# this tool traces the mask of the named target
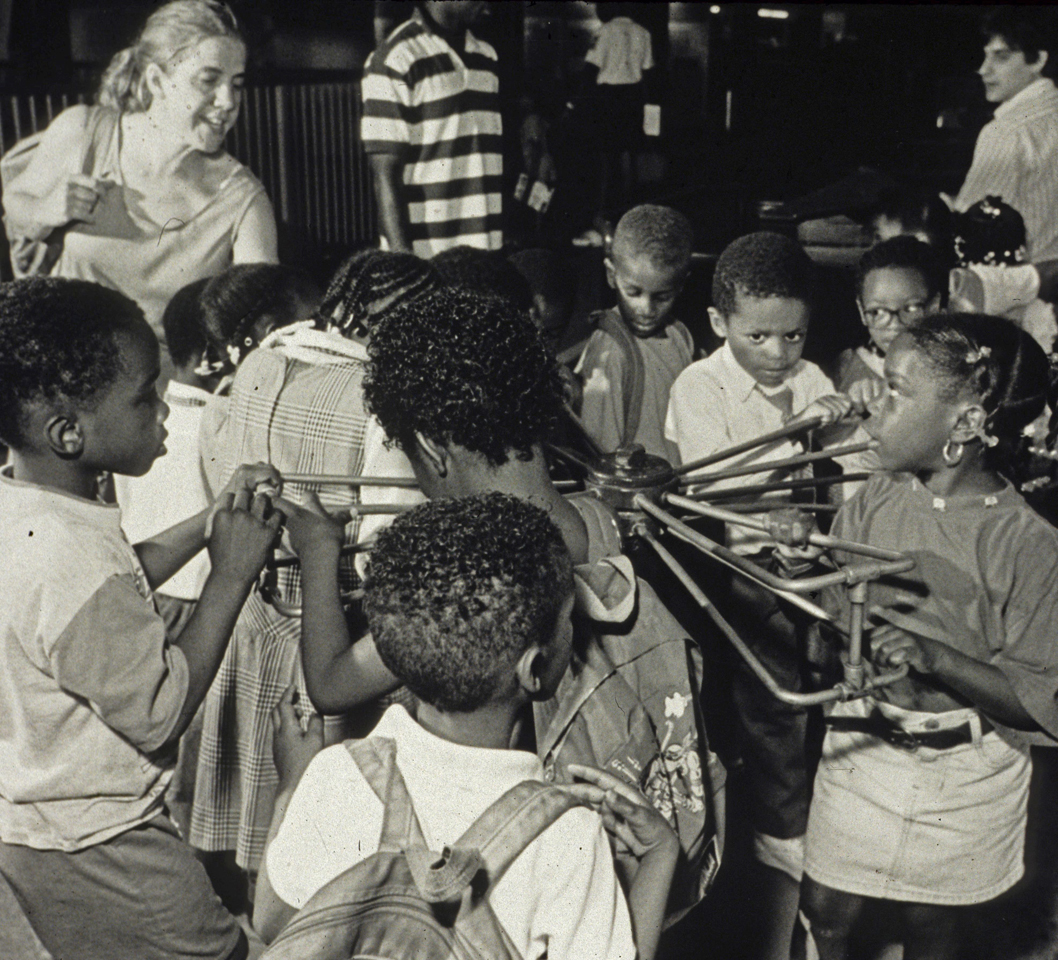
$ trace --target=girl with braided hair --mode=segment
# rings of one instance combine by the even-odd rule
[[[294,315],[238,361],[229,393],[206,410],[201,435],[201,465],[209,488],[221,489],[244,451],[254,450],[255,459],[270,463],[283,474],[305,473],[347,476],[412,474],[405,460],[403,469],[384,458],[404,456],[385,448],[381,429],[365,409],[362,389],[370,328],[393,307],[440,285],[431,265],[413,256],[365,250],[342,263],[313,316]],[[212,862],[229,867],[232,850],[236,867],[254,877],[264,847],[278,780],[272,757],[271,713],[287,686],[297,687],[305,711],[312,712],[299,649],[301,619],[282,615],[254,591],[242,611],[217,677],[206,699],[189,839],[196,848],[216,854]],[[315,492],[329,509],[368,501],[358,489],[289,482],[284,495],[298,503]],[[243,305],[230,313],[247,319],[265,314],[254,309],[253,286],[229,279],[212,292],[235,287],[216,301]],[[301,578],[298,570],[279,569],[277,592],[293,606],[301,605]],[[350,558],[344,558],[339,572],[342,589],[357,587],[359,578]],[[339,740],[350,732],[340,717],[327,717],[328,737]],[[418,492],[376,488],[375,497],[404,501],[403,493],[422,499]],[[346,543],[367,535],[357,520],[346,527]]]
[[[872,583],[868,609],[869,673],[907,666],[908,676],[864,699],[833,706],[815,785],[808,826],[802,905],[823,960],[847,957],[848,936],[867,898],[901,902],[907,958],[961,957],[957,933],[965,906],[994,899],[1022,877],[1031,744],[1055,745],[1058,734],[1058,533],[1029,508],[1004,473],[1024,428],[1042,412],[1049,366],[1041,347],[1010,321],[979,314],[938,314],[901,333],[886,353],[884,399],[865,427],[876,440],[883,469],[840,509],[833,526],[836,536],[904,552],[917,562],[913,571]],[[846,593],[832,598],[838,621],[848,623]]]

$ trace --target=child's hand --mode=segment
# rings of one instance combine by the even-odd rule
[[[350,511],[343,511],[332,514],[327,513],[315,492],[308,491],[304,504],[298,505],[281,497],[276,503],[286,516],[285,525],[291,548],[299,557],[315,547],[330,544],[339,549],[345,542],[345,526],[350,520]]]
[[[649,802],[638,789],[613,775],[598,769],[571,763],[567,768],[571,775],[586,782],[563,787],[586,802],[601,815],[606,829],[638,859],[657,848],[678,849],[679,841],[671,826]]]
[[[210,560],[214,571],[233,579],[238,584],[252,583],[268,558],[278,538],[282,515],[272,507],[269,497],[263,494],[252,495],[248,489],[243,488],[236,494],[225,494],[218,503],[218,508],[213,515],[213,526],[208,545]]]
[[[853,410],[853,404],[849,397],[844,394],[836,394],[819,398],[791,419],[787,424],[794,424],[816,418],[821,418],[822,422],[819,426],[824,427],[843,419]]]
[[[873,377],[867,378],[866,377],[853,383],[849,388],[847,393],[852,403],[853,410],[864,416],[872,414],[884,398],[887,388],[885,383]]]
[[[207,541],[211,539],[214,521],[217,512],[228,502],[225,498],[229,495],[233,497],[241,490],[247,490],[251,496],[259,492],[273,498],[278,496],[282,492],[283,478],[271,464],[260,462],[256,464],[244,464],[236,469],[214,503],[206,519],[205,534]]]
[[[910,634],[889,623],[883,623],[871,629],[870,636],[871,661],[880,669],[890,670],[906,664],[917,673],[924,675],[936,674],[945,650],[944,645],[930,638]]]
[[[309,719],[305,729],[302,728],[300,712],[297,705],[298,695],[296,688],[290,685],[283,693],[279,702],[271,713],[273,736],[273,757],[279,780],[279,789],[295,786],[313,758],[323,747],[323,721],[319,715],[313,714]]]

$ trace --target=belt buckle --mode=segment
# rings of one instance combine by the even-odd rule
[[[897,726],[892,726],[889,731],[886,740],[892,745],[910,752],[915,752],[921,746],[921,742],[917,736],[913,733]]]

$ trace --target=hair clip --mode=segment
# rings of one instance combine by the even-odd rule
[[[997,437],[988,433],[983,429],[977,434],[986,448],[993,448],[998,444],[999,440]]]
[[[968,365],[974,366],[990,356],[992,352],[990,346],[982,346],[975,349],[968,351],[964,359]]]
[[[207,378],[222,372],[228,366],[224,361],[208,359],[204,354],[201,361],[194,369],[194,374],[200,377]]]
[[[232,365],[237,367],[240,361],[241,353],[238,345],[228,344],[226,348],[227,353]]]
[[[987,197],[980,202],[979,207],[980,212],[993,218],[998,218],[1002,212],[998,206],[993,205],[993,201],[999,203],[1003,202],[999,198]]]

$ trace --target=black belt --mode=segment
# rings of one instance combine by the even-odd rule
[[[826,727],[836,732],[858,732],[874,736],[894,746],[914,752],[920,747],[939,750],[947,749],[974,742],[973,729],[969,721],[954,727],[938,730],[907,731],[876,710],[864,718],[855,717],[830,716],[825,718]],[[981,735],[993,728],[981,717]]]

